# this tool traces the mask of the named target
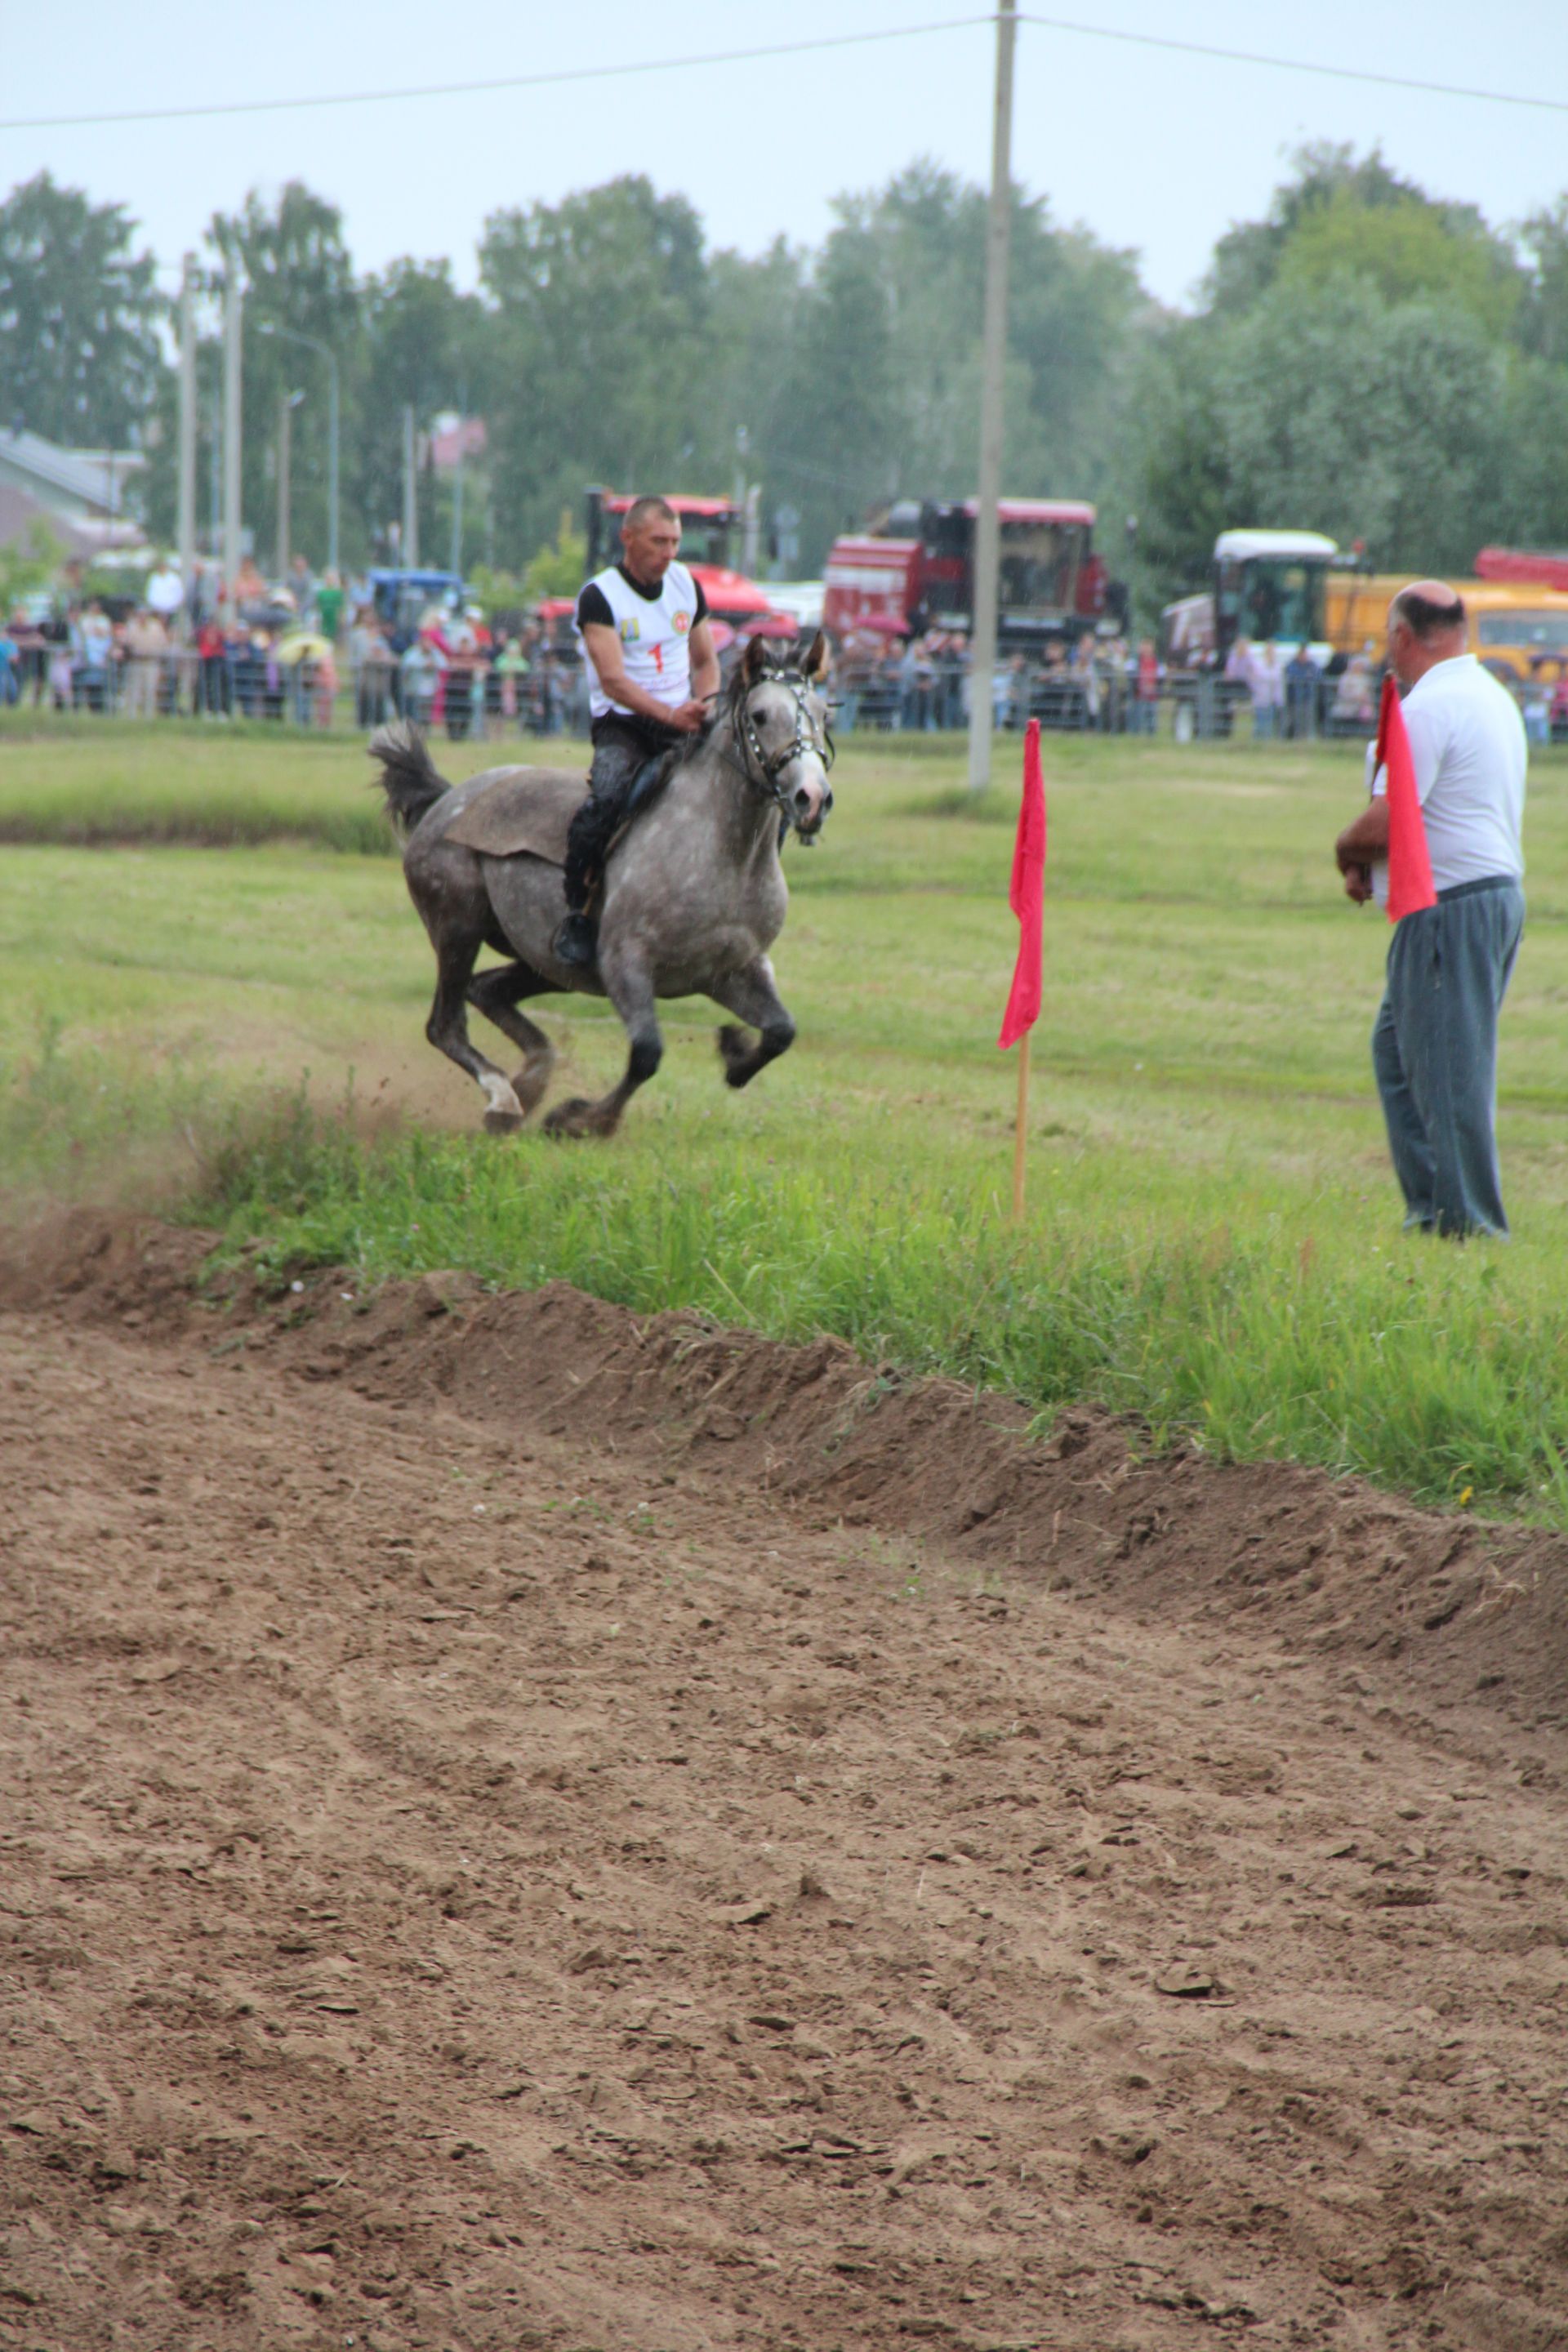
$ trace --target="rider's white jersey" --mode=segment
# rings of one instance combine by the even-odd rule
[[[685,565],[672,561],[657,590],[650,593],[637,585],[621,564],[609,567],[584,586],[577,602],[576,626],[590,684],[592,715],[597,719],[621,709],[604,691],[583,635],[584,623],[614,627],[619,639],[626,679],[671,709],[690,698],[689,633],[708,614],[701,589]]]

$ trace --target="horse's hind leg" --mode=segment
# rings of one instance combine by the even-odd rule
[[[596,1103],[577,1097],[557,1107],[545,1120],[546,1131],[558,1138],[607,1137],[616,1131],[626,1104],[637,1089],[655,1075],[662,1060],[663,1044],[657,1018],[657,1000],[647,970],[626,955],[601,955],[601,968],[607,994],[627,1030],[631,1047],[626,1073],[621,1082]]]
[[[546,1093],[555,1059],[555,1049],[544,1033],[516,1008],[521,999],[550,991],[551,985],[521,960],[477,973],[467,984],[468,1003],[521,1049],[526,1058],[511,1082],[524,1118],[534,1109]]]
[[[473,1046],[467,1033],[466,999],[479,941],[469,937],[437,940],[437,985],[426,1029],[427,1039],[479,1083],[488,1100],[483,1122],[489,1132],[511,1132],[522,1124],[525,1112],[506,1076]]]
[[[789,1049],[796,1034],[795,1023],[780,1000],[770,960],[764,954],[708,992],[714,1001],[762,1033],[754,1043],[742,1029],[727,1024],[717,1032],[717,1042],[728,1086],[742,1088],[769,1063]]]

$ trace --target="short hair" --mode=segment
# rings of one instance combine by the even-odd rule
[[[623,522],[623,530],[633,530],[642,526],[650,516],[657,515],[679,523],[679,518],[673,505],[662,496],[651,495],[636,498],[626,512]]]
[[[1425,641],[1465,626],[1466,610],[1462,598],[1452,593],[1450,601],[1442,602],[1425,595],[1413,587],[1400,592],[1393,600],[1392,610],[1397,620],[1408,626],[1418,641]]]

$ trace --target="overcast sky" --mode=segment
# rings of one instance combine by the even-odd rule
[[[357,266],[376,268],[398,255],[449,256],[460,284],[475,281],[474,247],[488,214],[637,170],[697,204],[713,242],[755,252],[780,232],[797,241],[821,238],[836,192],[875,184],[921,153],[978,181],[988,175],[993,36],[978,25],[819,56],[675,70],[591,84],[170,123],[0,131],[0,189],[48,168],[59,181],[128,205],[162,262],[173,268],[212,214],[297,176],[342,206]],[[1020,29],[1015,176],[1110,243],[1138,250],[1148,286],[1167,303],[1187,299],[1218,234],[1264,208],[1290,148],[1310,138],[1382,144],[1390,163],[1436,193],[1479,203],[1494,221],[1513,221],[1568,187],[1568,116],[1184,57],[1026,25]],[[799,0],[770,12],[695,0],[674,8],[616,0],[575,9],[528,0],[468,0],[449,11],[429,0],[331,11],[315,0],[277,0],[243,11],[169,0],[149,11],[89,4],[84,10],[6,9],[0,112],[5,119],[374,89],[678,56],[970,15],[963,0]],[[1066,0],[1079,21],[1435,80],[1568,100],[1568,8],[1562,0],[1511,0],[1500,20],[1472,0],[1424,0],[1416,7],[1345,0],[1259,12],[1254,0],[1209,0],[1202,12],[1144,0]]]

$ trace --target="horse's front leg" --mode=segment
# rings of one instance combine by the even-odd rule
[[[746,1086],[765,1066],[789,1049],[795,1037],[795,1024],[779,997],[771,961],[764,953],[709,992],[713,1000],[761,1032],[755,1042],[742,1030],[728,1024],[717,1032],[717,1042],[728,1086],[737,1088]]]
[[[647,968],[639,954],[626,948],[602,948],[599,961],[606,993],[625,1025],[631,1042],[627,1067],[621,1082],[599,1101],[574,1098],[557,1107],[544,1121],[545,1131],[556,1137],[575,1138],[613,1135],[632,1096],[657,1073],[662,1058],[663,1044],[657,1016],[657,1001]]]

